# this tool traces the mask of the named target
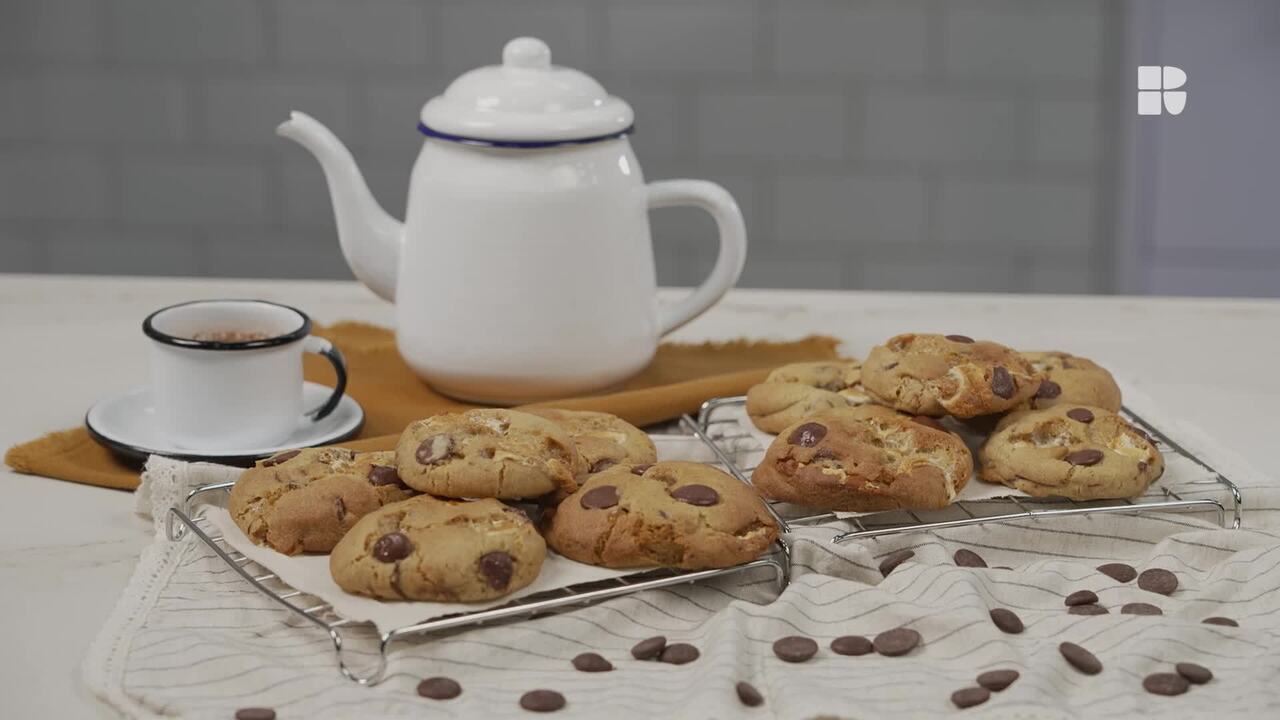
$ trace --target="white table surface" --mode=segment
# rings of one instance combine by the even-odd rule
[[[1022,349],[1061,349],[1088,356],[1138,384],[1178,418],[1195,423],[1261,469],[1273,464],[1280,376],[1273,368],[1280,353],[1280,301],[1101,297],[740,290],[672,337],[681,341],[743,337],[789,339],[820,331],[843,339],[846,352],[862,356],[874,343],[904,331],[960,333],[1000,341]],[[151,540],[151,525],[132,514],[132,494],[20,475],[1,469],[6,511],[0,527],[0,635],[6,642],[0,673],[0,716],[73,718],[111,715],[80,683],[80,659],[129,578],[140,550]],[[141,319],[152,310],[181,300],[217,297],[257,297],[296,305],[320,322],[354,319],[390,325],[392,308],[352,282],[251,281],[0,275],[0,448],[78,424],[95,398],[145,383],[147,370]]]

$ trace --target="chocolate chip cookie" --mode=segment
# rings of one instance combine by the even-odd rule
[[[1002,420],[980,450],[981,479],[988,482],[1001,483],[1035,496],[1060,496],[1078,500],[1133,497],[1139,495],[1163,473],[1164,463],[1160,452],[1149,439],[1120,416],[1104,408],[1064,404],[1047,409],[1012,413]]]
[[[973,458],[960,437],[939,427],[931,418],[912,419],[884,408],[866,407],[827,411],[783,430],[768,449],[752,478],[755,487],[768,498],[816,508],[844,511],[877,511],[895,509],[936,509],[949,505],[973,474]]]
[[[557,491],[572,492],[577,487],[577,478],[585,474],[586,465],[567,432],[550,420],[523,412],[501,409],[476,409],[459,413],[443,414],[411,423],[400,437],[396,451],[398,474],[410,487],[438,496],[458,498],[495,498],[510,499],[533,498]]]
[[[657,462],[657,451],[652,441],[645,432],[614,415],[601,412],[532,408],[528,412],[550,420],[565,430],[584,459],[589,473],[595,473],[617,464],[636,464]]]
[[[1029,409],[1042,409],[1062,404],[1068,404],[1101,407],[1116,413],[1121,409],[1121,392],[1110,372],[1091,360],[1059,351],[1021,352],[1022,357],[1029,361],[1034,369],[1046,376],[1035,394],[1029,401]]]
[[[847,360],[794,363],[777,368],[768,375],[763,383],[751,387],[747,393],[746,410],[753,423],[762,431],[775,434],[788,426],[801,421],[816,413],[826,409],[867,404],[873,401],[861,385],[862,363],[854,359]]]
[[[693,569],[725,567],[756,559],[778,538],[778,527],[759,496],[751,488],[712,466],[682,461],[630,466],[618,465],[589,477],[583,485],[558,506],[546,531],[547,542],[557,552],[579,562],[617,568],[660,566]]]
[[[362,518],[334,548],[329,560],[332,578],[345,591],[381,599],[453,602],[475,602],[498,598],[529,585],[537,577],[547,552],[545,543],[525,514],[496,500],[452,501],[424,495],[386,506]]]
[[[230,492],[228,510],[236,524],[257,544],[267,546],[286,554],[306,552],[328,553],[342,536],[364,515],[387,503],[406,499],[416,493],[400,481],[395,469],[394,452],[360,453],[340,448],[288,450],[259,462],[254,467],[244,471]]]
[[[960,335],[904,334],[894,337],[872,350],[862,369],[862,383],[876,401],[914,415],[972,417],[1008,411],[1028,401],[1037,391],[1043,376],[1033,368],[1030,362],[1013,350],[993,342],[979,341]]]

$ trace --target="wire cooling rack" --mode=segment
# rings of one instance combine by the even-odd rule
[[[1160,429],[1128,408],[1122,408],[1121,414],[1152,437],[1166,458],[1166,477],[1175,462],[1188,478],[1172,487],[1166,483],[1155,483],[1139,498],[1082,502],[1063,498],[1006,497],[987,500],[958,501],[944,510],[928,511],[899,510],[842,518],[833,513],[806,514],[804,509],[778,503],[773,505],[776,513],[792,526],[812,525],[842,520],[853,525],[855,529],[838,532],[831,540],[837,543],[910,532],[936,530],[970,525],[1095,514],[1182,511],[1207,511],[1216,514],[1219,525],[1237,530],[1241,525],[1243,499],[1237,486],[1206,462],[1179,444]],[[703,404],[696,421],[687,416],[681,420],[681,426],[701,439],[713,450],[722,466],[741,481],[749,483],[755,460],[765,451],[757,438],[740,425],[741,413],[728,414],[726,410],[740,408],[745,405],[745,396],[712,399]]]
[[[493,608],[442,616],[380,633],[372,623],[348,620],[337,615],[329,604],[316,597],[289,586],[274,573],[230,547],[201,510],[211,504],[225,506],[233,481],[200,486],[190,493],[181,507],[171,508],[165,520],[168,540],[179,541],[191,533],[241,578],[287,611],[289,616],[329,634],[342,676],[361,685],[375,685],[386,676],[388,653],[395,642],[444,632],[556,613],[637,592],[702,581],[758,569],[770,571],[779,594],[790,580],[790,548],[782,541],[777,542],[773,551],[755,561],[721,569],[690,571],[664,569],[644,571],[622,577],[574,585],[518,598],[507,604]],[[775,515],[784,531],[788,524]],[[362,650],[353,652],[352,645],[360,646]],[[364,649],[374,645],[375,653]]]
[[[398,641],[555,613],[638,592],[702,581],[758,569],[770,572],[779,593],[790,581],[790,547],[781,539],[771,553],[751,562],[727,568],[697,571],[650,570],[618,578],[566,587],[523,597],[498,607],[443,616],[379,633],[372,623],[342,619],[323,600],[287,585],[274,573],[228,546],[202,512],[209,504],[225,506],[232,482],[201,485],[166,516],[166,536],[175,543],[193,534],[244,581],[276,603],[303,626],[312,626],[330,636],[341,675],[361,685],[373,685],[385,678],[391,647]],[[1144,496],[1131,500],[1080,502],[1065,499],[1017,498],[957,502],[945,510],[885,512],[843,519],[832,513],[813,514],[781,503],[767,506],[785,535],[794,527],[839,521],[851,523],[855,529],[840,532],[831,539],[836,542],[978,524],[1101,513],[1137,513],[1167,511],[1213,511],[1223,527],[1240,528],[1243,502],[1238,488],[1214,468],[1178,444],[1158,428],[1127,409],[1122,412],[1151,435],[1164,451],[1167,466],[1175,460],[1195,469],[1196,477],[1174,489],[1161,483]],[[716,456],[717,464],[748,485],[753,465],[745,460],[764,453],[760,443],[740,426],[737,417],[724,417],[724,410],[744,405],[745,397],[717,398],[704,403],[696,419],[685,414],[677,424],[684,434],[697,437]],[[1183,497],[1209,494],[1225,496],[1231,509],[1216,497]],[[354,651],[352,646],[373,646],[376,652]]]

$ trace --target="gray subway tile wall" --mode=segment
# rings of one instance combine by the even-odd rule
[[[115,0],[6,0],[0,4],[0,271],[164,274],[262,277],[350,277],[340,254],[322,173],[310,156],[272,133],[291,108],[314,114],[350,145],[384,207],[400,215],[419,138],[414,129],[418,108],[462,70],[498,60],[502,43],[520,33],[548,40],[556,60],[587,71],[636,107],[638,132],[633,139],[647,178],[702,177],[725,184],[744,208],[751,245],[744,286],[1081,292],[1109,290],[1112,231],[1100,218],[1115,183],[1103,162],[1101,121],[1115,110],[1099,72],[1108,36],[1120,14],[1101,0],[1069,3],[968,0],[699,0],[635,2],[592,0],[425,2],[414,0]],[[714,262],[714,224],[697,210],[671,209],[652,214],[659,278],[666,284],[696,283]]]

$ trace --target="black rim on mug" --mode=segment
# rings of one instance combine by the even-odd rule
[[[310,334],[312,324],[308,315],[297,308],[279,303],[257,299],[237,299],[227,298],[189,301],[164,307],[153,312],[144,319],[142,326],[143,332],[150,338],[164,344],[192,349],[223,351],[224,350],[248,350],[274,347],[291,343],[302,339]],[[172,335],[156,329],[154,321],[161,314],[179,308],[195,305],[217,303],[248,303],[268,305],[295,313],[302,321],[299,327],[285,334],[254,340],[228,342],[209,340],[199,340]]]

